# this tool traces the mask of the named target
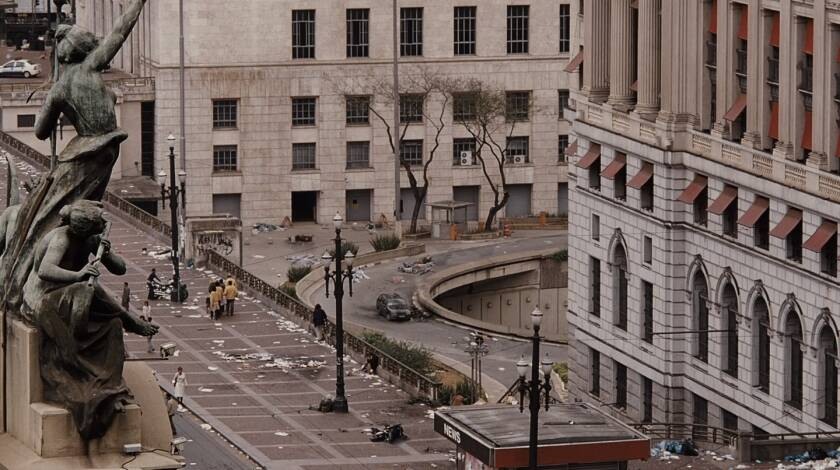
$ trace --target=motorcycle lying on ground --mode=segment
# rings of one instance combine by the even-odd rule
[[[375,442],[380,442],[385,441],[392,444],[398,440],[407,438],[400,423],[393,425],[386,425],[383,430],[376,428],[371,428],[371,434],[370,441]]]
[[[162,281],[161,282],[147,281],[147,289],[149,294],[148,296],[149,300],[159,300],[164,299],[175,300],[173,294],[174,284],[174,280]],[[180,287],[179,298],[182,300],[188,299],[189,295],[186,284],[182,282]]]

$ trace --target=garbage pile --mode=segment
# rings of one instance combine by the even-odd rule
[[[264,223],[259,222],[252,225],[252,234],[265,233],[271,232],[279,230],[286,230],[282,227],[274,224]]]
[[[423,275],[433,270],[434,263],[428,255],[419,260],[402,262],[397,267],[398,272],[410,274]]]
[[[651,449],[651,456],[663,460],[672,460],[679,459],[679,455],[686,456],[699,456],[699,451],[692,439],[684,439],[682,440],[663,440]]]
[[[304,254],[302,255],[298,254],[296,255],[291,255],[286,257],[286,260],[291,261],[293,266],[310,266],[310,267],[319,262],[319,258],[311,254]]]
[[[840,449],[836,449],[827,451],[821,448],[815,448],[804,452],[787,456],[783,459],[784,463],[778,463],[777,470],[790,469],[825,469],[840,468]]]

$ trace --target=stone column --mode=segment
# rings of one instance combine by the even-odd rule
[[[747,91],[747,127],[741,141],[743,145],[757,149],[762,148],[762,135],[765,131],[762,120],[762,116],[767,115],[769,118],[767,102],[764,96],[765,82],[762,65],[766,60],[768,38],[764,33],[763,22],[764,18],[759,0],[750,0],[748,4],[748,38]]]
[[[635,110],[642,118],[650,120],[655,119],[660,107],[660,93],[661,29],[660,16],[661,0],[639,0],[638,41],[639,60],[638,65],[638,83],[637,88],[638,98]]]
[[[813,84],[812,114],[813,118],[812,133],[812,150],[807,157],[807,165],[825,170],[829,169],[827,155],[830,155],[830,126],[834,125],[835,113],[830,111],[834,106],[831,90],[830,67],[835,58],[830,49],[830,31],[826,22],[821,19],[826,17],[826,5],[825,0],[814,0],[814,23]],[[825,69],[828,63],[828,70]]]
[[[633,43],[636,39],[632,37],[632,8],[629,0],[611,0],[610,17],[610,77],[610,91],[608,103],[619,110],[626,111],[632,107],[634,98],[631,88],[633,81],[633,69],[635,60],[633,48]]]
[[[583,91],[588,97],[591,102],[600,103],[605,102],[609,94],[609,65],[610,55],[609,51],[610,25],[610,0],[585,0],[584,5],[584,18],[585,22],[584,33],[584,82]]]
[[[700,75],[699,62],[690,59],[698,54],[694,49],[702,42],[702,30],[697,18],[702,17],[702,3],[695,0],[667,0],[662,2],[662,37],[661,42],[663,50],[661,68],[661,109],[657,119],[669,128],[689,126],[693,124],[699,112],[697,90],[697,79]]]

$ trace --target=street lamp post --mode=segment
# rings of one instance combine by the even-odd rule
[[[331,281],[334,285],[335,309],[336,316],[335,327],[336,365],[337,370],[336,385],[336,395],[333,401],[333,411],[344,413],[348,412],[348,403],[345,395],[344,372],[344,344],[343,321],[343,299],[344,293],[343,284],[346,279],[349,285],[349,294],[352,298],[353,269],[352,264],[355,256],[350,250],[345,254],[342,250],[341,230],[343,219],[337,211],[333,219],[336,235],[335,240],[335,251],[333,256],[326,250],[322,257],[326,262],[324,269],[325,277],[326,297],[329,297],[329,285]],[[329,262],[334,259],[335,263],[335,270],[331,273]],[[347,269],[342,269],[342,261],[346,261]]]
[[[166,206],[166,199],[169,198],[171,215],[171,241],[172,245],[171,256],[174,271],[173,278],[173,286],[171,296],[171,300],[179,303],[184,300],[181,295],[181,287],[179,265],[180,243],[178,219],[178,214],[179,196],[185,203],[185,193],[186,173],[183,168],[176,174],[175,167],[175,156],[174,147],[176,138],[170,134],[167,138],[169,145],[169,165],[170,169],[169,178],[169,188],[166,187],[167,173],[162,169],[158,174],[158,179],[161,189],[161,197],[164,210]],[[179,181],[180,185],[176,184],[176,175]]]
[[[532,342],[531,381],[525,379],[529,365],[523,355],[516,365],[519,376],[520,412],[524,412],[524,403],[525,393],[529,394],[530,427],[529,438],[529,469],[534,470],[538,469],[538,416],[540,409],[540,392],[544,392],[545,408],[548,412],[551,387],[549,378],[553,364],[548,358],[547,352],[545,358],[540,364],[539,359],[540,338],[539,334],[541,322],[543,315],[539,308],[535,308],[531,314],[534,333]],[[540,366],[541,365],[543,378],[540,380]]]

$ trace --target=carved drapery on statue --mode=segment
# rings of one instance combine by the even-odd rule
[[[122,260],[110,251],[110,243],[104,240],[101,203],[122,143],[128,135],[118,128],[115,110],[116,97],[103,80],[101,74],[119,50],[137,21],[146,0],[133,0],[125,12],[114,24],[114,30],[100,42],[93,34],[76,26],[62,25],[57,28],[55,52],[62,66],[57,80],[50,90],[36,121],[36,136],[43,141],[52,135],[62,114],[71,122],[77,134],[58,156],[53,167],[21,205],[7,209],[2,259],[0,266],[3,310],[8,315],[19,315],[27,322],[38,327],[41,337],[41,369],[45,398],[68,408],[82,437],[90,440],[103,436],[111,424],[115,413],[121,411],[130,395],[122,379],[124,356],[123,329],[142,335],[154,334],[156,328],[126,311],[98,285],[98,270],[90,260],[93,256],[111,272],[120,275],[126,271]]]

